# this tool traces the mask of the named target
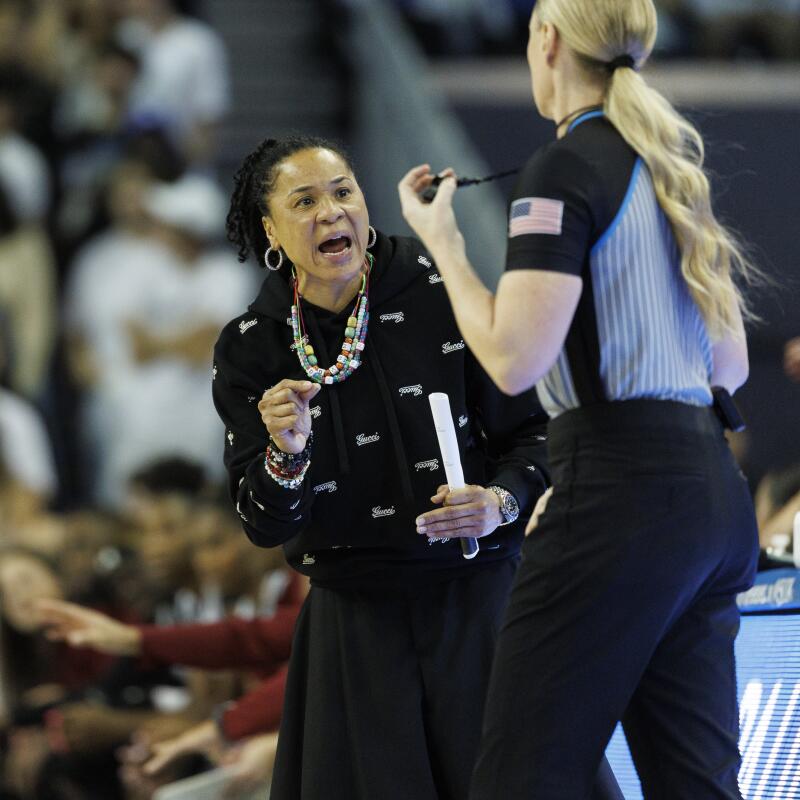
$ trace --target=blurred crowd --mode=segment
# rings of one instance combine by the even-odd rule
[[[800,58],[800,0],[794,0],[675,0],[656,0],[659,17],[659,36],[656,49],[659,58],[698,57],[720,59],[753,59],[780,60]],[[506,56],[524,51],[529,20],[534,0],[395,0],[416,33],[427,53],[437,56]]]
[[[157,461],[130,477],[122,511],[112,512],[88,509],[58,514],[34,512],[16,530],[4,530],[0,559],[0,705],[3,800],[116,800],[147,800],[161,786],[215,765],[225,765],[231,775],[233,798],[268,781],[276,743],[292,630],[306,590],[300,576],[288,570],[279,551],[255,549],[242,534],[238,519],[199,465],[177,457]]]
[[[211,403],[211,349],[221,327],[252,301],[258,271],[240,264],[223,240],[227,201],[215,175],[220,129],[232,99],[226,49],[218,35],[180,0],[0,0],[0,797],[4,800],[144,800],[165,783],[218,764],[230,772],[233,797],[268,781],[281,705],[291,631],[306,588],[277,553],[256,550],[246,539],[221,485],[224,432]]]
[[[34,402],[44,413],[55,443],[58,481],[42,452],[23,453],[21,469],[36,470],[39,489],[64,505],[86,500],[119,508],[129,474],[161,455],[181,455],[202,462],[212,477],[221,475],[217,452],[221,434],[207,389],[211,346],[221,326],[250,302],[257,275],[239,265],[229,249],[221,246],[227,202],[214,173],[220,125],[230,105],[230,85],[225,48],[217,34],[201,20],[187,15],[175,0],[0,0],[0,343],[8,414],[24,415],[17,400]]]

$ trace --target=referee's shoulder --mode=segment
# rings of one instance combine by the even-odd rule
[[[563,148],[580,155],[590,162],[611,161],[621,158],[628,160],[636,155],[634,151],[614,125],[606,117],[597,117],[580,124],[567,136],[559,141]]]
[[[539,148],[529,159],[521,171],[515,193],[518,197],[534,192],[544,192],[553,191],[576,184],[584,184],[588,181],[593,182],[596,178],[593,160],[580,148],[576,148],[568,136],[549,143]]]
[[[582,123],[568,134],[541,147],[532,156],[523,169],[520,184],[538,188],[543,191],[571,186],[591,187],[594,193],[602,190],[603,183],[610,177],[619,173],[628,174],[637,156],[614,126],[604,118],[595,118]]]

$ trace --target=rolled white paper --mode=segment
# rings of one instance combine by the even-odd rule
[[[451,490],[464,488],[465,484],[457,438],[452,416],[448,394],[439,392],[429,394],[429,400],[448,485]],[[467,559],[475,558],[479,550],[478,540],[470,537],[460,537],[463,557]]]

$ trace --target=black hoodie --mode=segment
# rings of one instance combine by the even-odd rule
[[[343,383],[324,386],[311,403],[314,435],[310,469],[298,490],[285,489],[272,480],[264,468],[268,435],[256,405],[264,392],[284,378],[307,379],[292,348],[290,285],[281,275],[269,275],[250,310],[224,327],[215,349],[213,392],[216,407],[226,427],[225,458],[231,494],[250,540],[262,547],[283,544],[290,564],[319,583],[446,577],[518,553],[528,512],[547,485],[545,450],[546,419],[532,391],[513,398],[502,395],[481,368],[461,339],[441,278],[418,240],[378,235],[369,292],[370,316],[362,366]],[[517,523],[502,527],[480,540],[481,552],[472,562],[463,560],[458,540],[429,544],[427,537],[416,533],[415,516],[434,507],[429,499],[446,480],[427,396],[436,390],[449,394],[467,483],[500,486],[512,492],[523,510]],[[328,366],[339,352],[350,307],[337,315],[302,301],[307,332],[322,366]]]

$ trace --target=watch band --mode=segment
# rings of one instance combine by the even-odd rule
[[[502,526],[510,524],[514,522],[518,519],[520,511],[518,502],[512,493],[501,487],[493,485],[486,487],[498,496],[500,503],[500,511],[503,518]]]

